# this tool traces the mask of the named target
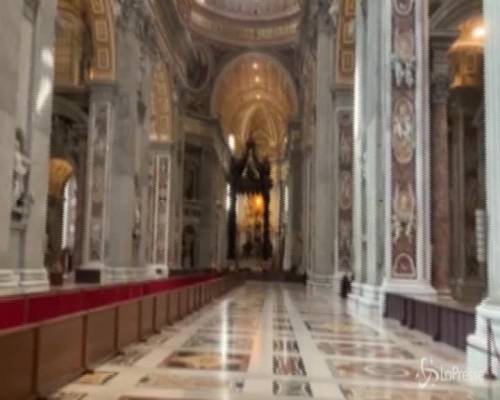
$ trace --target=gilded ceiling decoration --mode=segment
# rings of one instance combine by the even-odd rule
[[[299,10],[299,6],[297,0],[211,0],[197,0],[198,3],[211,10],[217,13],[235,18],[247,18],[251,19],[260,18],[278,18],[296,14]]]
[[[355,58],[355,0],[342,0],[341,14],[339,19],[339,23],[337,39],[338,43],[337,47],[338,51],[336,74],[336,80],[338,85],[352,85],[354,76]]]
[[[56,38],[55,67],[55,77],[57,85],[70,86],[80,86],[87,81],[113,81],[116,75],[114,18],[111,0],[58,0],[58,28]]]
[[[170,81],[167,69],[163,62],[158,62],[155,67],[153,73],[153,84],[151,98],[152,111],[151,112],[151,127],[150,140],[153,142],[167,142],[172,139],[172,110],[171,87]]]
[[[298,0],[176,0],[177,9],[182,19],[191,30],[215,41],[233,45],[273,45],[288,44],[297,39],[300,19],[300,9]]]
[[[249,53],[235,59],[224,68],[216,82],[212,98],[212,114],[220,119],[224,132],[235,136],[237,153],[243,148],[248,138],[252,137],[256,141],[259,154],[271,157],[279,157],[284,148],[286,134],[289,122],[297,112],[297,96],[293,82],[287,71],[277,60],[265,55],[254,53]]]

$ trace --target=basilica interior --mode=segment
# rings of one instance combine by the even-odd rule
[[[3,0],[0,15],[0,321],[0,400],[295,400],[500,400],[500,112],[500,0]]]

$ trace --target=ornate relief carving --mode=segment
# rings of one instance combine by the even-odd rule
[[[342,171],[340,177],[340,207],[344,210],[350,209],[352,205],[352,187],[353,189],[352,180],[352,174],[348,171]]]
[[[185,81],[189,89],[196,91],[204,90],[210,82],[214,65],[213,55],[210,48],[207,46],[203,46],[200,44],[195,44],[187,62],[187,68],[185,76]]]
[[[394,278],[415,279],[417,276],[415,265],[413,258],[409,254],[405,253],[401,253],[395,258],[393,270],[393,274],[392,274]]]
[[[346,271],[350,269],[351,258],[352,224],[352,207],[353,185],[352,177],[353,145],[353,128],[352,111],[348,110],[342,110],[337,115],[337,121],[339,132],[339,159],[340,181],[339,208],[338,212],[339,224],[338,228],[339,242],[338,255],[340,271]]]
[[[414,87],[415,83],[415,74],[416,60],[417,59],[413,58],[406,60],[393,54],[391,61],[391,65],[393,73],[394,80],[397,87],[401,87],[405,84],[410,89]]]
[[[144,4],[135,0],[116,0],[115,5],[115,11],[117,26],[126,31],[134,33],[139,41],[141,42],[145,50],[155,55],[158,51],[158,46],[153,19],[147,10]]]
[[[415,128],[414,121],[414,111],[412,103],[406,97],[397,97],[394,102],[392,120],[392,137],[394,154],[398,162],[402,164],[406,164],[412,161],[414,149],[414,132]]]
[[[162,156],[159,160],[159,168],[158,208],[158,225],[156,240],[156,263],[165,264],[167,263],[167,237],[168,215],[168,200],[169,178],[169,160],[167,156]]]
[[[341,219],[339,223],[339,227],[340,235],[339,245],[341,248],[349,250],[351,245],[351,224],[349,220],[345,219]]]
[[[451,80],[447,74],[435,74],[432,79],[432,99],[433,103],[438,104],[446,103],[448,99],[449,95],[450,86]]]
[[[104,208],[106,184],[107,142],[109,115],[109,104],[97,104],[94,119],[94,132],[91,140],[91,164],[90,169],[91,177],[90,204],[91,210],[90,215],[89,234],[90,238],[89,243],[89,255],[90,261],[102,261],[104,256],[103,250],[104,234]]]
[[[415,211],[416,209],[414,191],[410,183],[406,188],[402,188],[398,185],[396,186],[393,201],[393,242],[397,242],[403,235],[411,242],[415,228]]]
[[[392,277],[397,278],[412,279],[416,278],[416,272],[414,260],[417,245],[416,240],[416,216],[418,212],[414,190],[416,183],[416,174],[414,156],[416,142],[416,95],[415,91],[418,84],[416,71],[419,67],[416,48],[416,2],[412,0],[392,0],[392,16],[391,83],[392,113],[391,117],[392,175],[392,245]]]
[[[16,131],[13,175],[12,188],[12,217],[17,220],[20,219],[25,219],[29,214],[29,209],[33,201],[28,191],[28,178],[31,167],[31,162],[25,153],[24,144],[24,136],[22,131],[18,129]]]

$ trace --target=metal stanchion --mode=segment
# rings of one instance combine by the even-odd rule
[[[496,380],[496,376],[493,372],[492,358],[493,356],[493,348],[497,349],[494,342],[494,336],[491,322],[488,318],[487,323],[487,370],[484,375],[484,380]],[[495,355],[498,357],[498,354]]]

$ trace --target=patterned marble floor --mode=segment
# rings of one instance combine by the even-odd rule
[[[500,399],[500,386],[473,386],[465,382],[458,374],[464,368],[464,354],[441,344],[436,344],[421,334],[404,329],[393,323],[374,317],[365,319],[348,311],[342,303],[327,293],[308,293],[303,286],[272,284],[249,283],[243,287],[144,342],[130,346],[120,355],[101,366],[94,373],[85,375],[53,395],[51,400],[231,400],[275,399],[384,400],[481,400]]]

